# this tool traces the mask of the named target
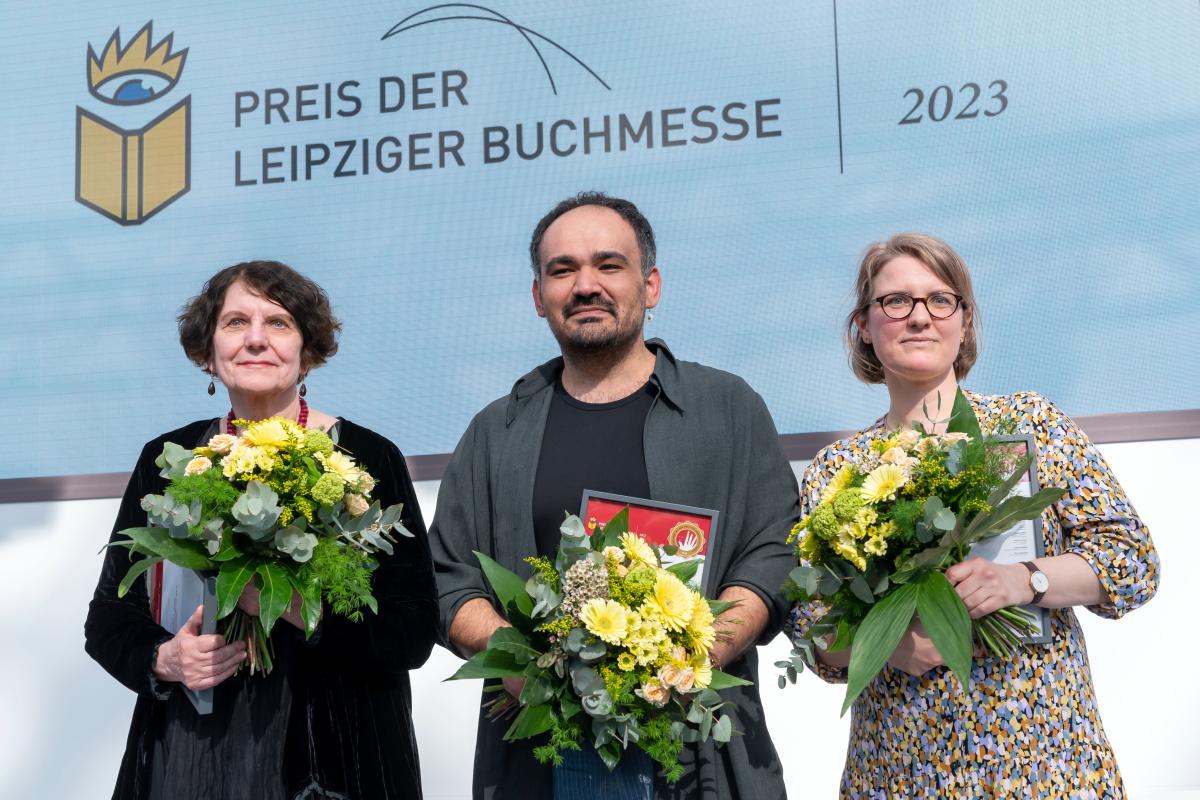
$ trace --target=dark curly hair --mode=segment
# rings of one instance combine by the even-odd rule
[[[598,206],[612,210],[621,216],[631,227],[635,235],[640,252],[642,273],[644,277],[649,275],[656,263],[656,248],[653,230],[649,222],[632,202],[597,191],[585,191],[562,201],[543,217],[536,226],[531,239],[529,250],[532,268],[536,278],[541,279],[540,249],[543,238],[548,228],[560,217],[570,211],[583,206]]]
[[[213,353],[212,344],[218,317],[228,288],[239,280],[254,292],[278,304],[288,311],[294,319],[302,335],[301,370],[302,374],[322,365],[337,352],[341,323],[334,315],[327,295],[319,285],[282,263],[274,261],[257,260],[239,263],[223,269],[208,279],[200,293],[188,301],[178,317],[180,341],[187,356],[202,369],[206,370]]]

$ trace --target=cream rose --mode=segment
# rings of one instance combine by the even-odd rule
[[[948,447],[956,443],[969,441],[970,437],[966,433],[960,432],[949,432],[942,435],[941,440],[943,446]]]
[[[369,504],[367,500],[360,495],[352,493],[348,493],[343,498],[346,510],[353,516],[360,516],[366,512],[369,508]]]
[[[675,687],[679,680],[681,671],[679,667],[671,664],[666,664],[658,670],[658,680],[663,684],[667,686]]]
[[[909,428],[899,432],[896,437],[897,445],[907,451],[912,449],[921,440],[921,434],[916,430]]]
[[[657,680],[650,680],[645,683],[639,688],[635,690],[635,694],[658,708],[665,705],[669,699],[670,695],[670,690]]]
[[[694,688],[696,679],[695,671],[690,667],[686,667],[681,670],[677,682],[673,685],[677,690],[684,693],[688,693]]]
[[[228,434],[221,433],[214,436],[208,442],[207,447],[216,455],[222,455],[229,452],[238,442],[238,437]]]
[[[906,451],[898,446],[890,448],[881,455],[880,462],[887,464],[903,464],[908,457]]]
[[[185,468],[184,474],[190,476],[202,474],[212,467],[212,463],[210,459],[204,456],[198,456],[189,461]]]

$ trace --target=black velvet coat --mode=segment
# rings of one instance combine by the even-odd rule
[[[85,651],[138,697],[113,798],[143,799],[163,792],[162,754],[170,751],[176,775],[165,784],[196,786],[188,795],[210,799],[248,797],[382,799],[421,798],[417,748],[411,721],[411,697],[407,671],[425,663],[436,637],[437,599],[426,531],[403,457],[394,444],[368,429],[342,419],[338,443],[379,481],[374,495],[384,506],[404,502],[403,524],[416,538],[398,537],[394,555],[379,554],[380,566],[372,579],[379,615],[366,611],[360,624],[326,612],[313,639],[282,620],[271,633],[276,656],[275,670],[266,678],[239,673],[216,688],[213,715],[198,717],[177,684],[154,682],[150,662],[156,646],[172,637],[151,618],[145,582],[140,579],[123,599],[117,599],[117,588],[129,565],[126,548],[109,548],[85,625]],[[162,492],[166,486],[153,462],[167,440],[191,448],[217,428],[212,420],[202,420],[156,438],[144,447],[127,487],[113,531],[148,524],[139,504],[142,495]],[[250,755],[263,747],[278,758],[265,767]],[[177,773],[181,761],[186,771],[182,781]],[[172,800],[183,797],[172,789]]]

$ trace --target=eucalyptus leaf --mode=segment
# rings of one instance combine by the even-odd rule
[[[934,517],[932,521],[932,526],[945,532],[951,530],[955,527],[957,521],[954,513],[949,509],[943,507]]]
[[[912,619],[916,606],[919,587],[914,584],[905,584],[883,598],[872,607],[856,631],[850,659],[846,694],[841,711],[843,716],[859,695],[877,675],[893,652]]]
[[[854,577],[849,583],[849,587],[854,596],[866,603],[871,603],[875,602],[875,598],[864,576],[860,574]]]
[[[715,741],[719,743],[728,743],[732,735],[732,723],[731,718],[727,715],[722,715],[713,727],[712,732],[712,736]]]

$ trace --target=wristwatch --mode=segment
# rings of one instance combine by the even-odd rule
[[[1049,580],[1046,574],[1039,569],[1034,562],[1028,561],[1021,563],[1030,571],[1029,584],[1034,593],[1031,603],[1036,605],[1043,597],[1046,592],[1049,588]]]

